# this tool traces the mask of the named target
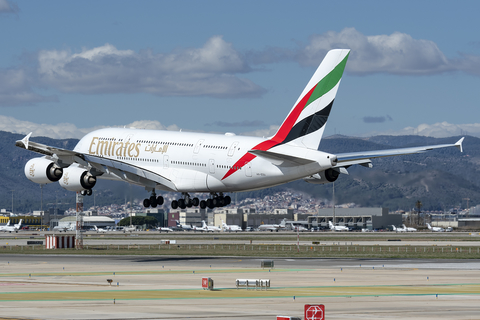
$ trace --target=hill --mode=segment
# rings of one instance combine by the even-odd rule
[[[354,166],[348,169],[350,175],[341,175],[335,184],[337,203],[345,203],[354,202],[362,206],[384,206],[393,210],[402,209],[407,210],[413,208],[417,200],[422,201],[424,210],[442,210],[465,205],[464,198],[470,198],[470,204],[480,203],[480,173],[477,166],[480,161],[480,139],[468,136],[464,143],[464,153],[460,153],[456,148],[436,150],[421,154],[385,158],[373,160],[374,167],[370,169],[359,166]],[[25,162],[37,155],[15,147],[15,141],[21,139],[22,135],[0,131],[0,208],[11,210],[13,197],[14,212],[28,212],[40,209],[41,191],[39,185],[31,182],[24,175]],[[357,138],[341,136],[323,138],[320,149],[332,153],[360,151],[456,142],[460,137],[445,138],[441,139],[417,136],[378,136],[367,138]],[[95,197],[85,197],[85,208],[95,205],[121,204],[132,198],[143,199],[147,194],[142,188],[129,186],[125,183],[107,181],[99,179],[95,191]],[[321,199],[331,199],[332,185],[312,185],[301,180],[273,188],[251,192],[245,192],[238,195],[239,200],[246,197],[261,197],[285,190],[294,190]],[[67,203],[69,207],[74,207],[75,195],[61,188],[57,183],[47,184],[43,189],[44,208],[51,207],[55,202]],[[32,141],[69,149],[73,148],[79,140],[73,139],[56,140],[44,137],[33,137]]]

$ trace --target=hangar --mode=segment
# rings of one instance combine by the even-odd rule
[[[310,226],[315,227],[328,228],[328,222],[332,220],[332,223],[340,226],[344,226],[355,229],[367,229],[371,230],[380,229],[385,229],[392,225],[398,226],[402,225],[402,214],[390,214],[388,208],[372,207],[374,208],[335,208],[335,222],[334,220],[332,208],[324,209],[319,209],[316,215],[307,217]]]

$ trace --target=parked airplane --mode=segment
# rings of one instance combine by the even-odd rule
[[[242,231],[242,228],[240,226],[236,225],[228,225],[221,220],[222,224],[222,227],[223,231],[233,232],[237,232]]]
[[[105,233],[108,231],[102,228],[99,228],[95,225],[94,224],[94,228],[97,233]]]
[[[445,230],[444,228],[438,227],[432,227],[428,222],[427,225],[428,229],[434,232],[444,232]]]
[[[349,228],[345,226],[337,226],[333,225],[333,224],[330,220],[329,222],[329,228],[333,231],[349,231]]]
[[[181,223],[177,220],[175,220],[177,225],[177,228],[181,228],[184,231],[189,231],[193,230],[193,227],[190,225],[185,225],[179,224]]]
[[[221,230],[221,228],[214,226],[209,226],[205,223],[206,222],[202,220],[202,227],[208,231],[206,232],[220,232]]]
[[[64,232],[71,231],[75,231],[75,224],[70,223],[68,226],[55,226],[53,229],[53,231]]]
[[[192,229],[190,229],[196,232],[198,231],[201,232],[206,232],[208,231],[205,227],[201,226],[203,227],[197,227],[199,226],[192,225]]]
[[[168,232],[166,233],[170,232],[174,232],[172,231],[174,230],[168,227],[159,227],[155,229],[159,230],[157,231],[164,232]]]
[[[417,230],[416,228],[410,227],[405,226],[405,224],[403,224],[403,228],[404,228],[406,232],[416,232]]]
[[[240,136],[230,133],[224,135],[125,128],[109,128],[97,130],[87,134],[79,141],[73,151],[30,141],[31,133],[16,142],[16,146],[44,155],[27,161],[24,169],[26,177],[32,181],[41,184],[57,182],[65,189],[90,195],[98,179],[118,180],[142,186],[150,193],[150,197],[143,200],[144,207],[155,207],[164,203],[164,198],[156,195],[156,190],[179,192],[183,196],[171,202],[172,209],[196,206],[213,208],[228,205],[232,199],[224,193],[262,189],[300,179],[316,184],[324,184],[336,181],[340,173],[348,174],[346,168],[356,164],[372,168],[371,159],[406,154],[419,153],[434,149],[454,146],[462,150],[463,137],[454,144],[447,144],[374,151],[331,154],[318,149],[346,64],[350,50],[338,49],[329,51],[274,136],[266,138]],[[189,196],[195,192],[210,193],[209,197],[203,201]]]
[[[286,226],[286,219],[283,219],[281,223],[279,224],[263,224],[258,227],[258,230],[261,231],[266,231],[277,232],[280,230],[284,230]]]
[[[393,231],[398,232],[406,232],[408,231],[404,228],[398,227],[398,228],[393,225],[392,224]]]
[[[18,231],[21,227],[21,226],[23,219],[20,219],[19,223],[18,224],[14,224],[13,226],[8,223],[7,224],[6,226],[3,226],[2,231],[7,232],[18,232]]]
[[[135,225],[131,225],[127,227],[124,227],[123,232],[124,230],[124,234],[126,232],[130,232],[130,233],[134,231],[136,231],[136,227]]]
[[[10,222],[12,221],[9,220],[6,225],[2,226],[0,226],[0,231],[4,231],[6,227],[9,227],[10,226]]]

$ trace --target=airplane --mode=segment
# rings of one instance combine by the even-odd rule
[[[136,231],[136,227],[137,226],[131,225],[127,227],[124,227],[123,231],[125,232],[123,233],[127,232],[131,232]]]
[[[266,231],[277,232],[280,230],[281,230],[285,229],[286,225],[286,219],[283,219],[281,223],[279,224],[263,224],[258,227],[258,230],[261,231]]]
[[[23,219],[20,219],[19,223],[18,224],[14,224],[13,226],[8,223],[7,224],[6,226],[3,226],[2,231],[7,232],[13,232],[17,233],[21,226]]]
[[[191,225],[185,225],[179,224],[181,223],[177,220],[175,220],[177,225],[177,228],[179,228],[185,231],[189,231],[193,230],[193,229]]]
[[[333,225],[333,224],[330,220],[329,222],[329,228],[333,231],[349,231],[349,228],[345,226],[337,226]]]
[[[209,226],[204,222],[206,221],[202,220],[202,227],[208,231],[206,232],[220,232],[221,230],[221,228],[214,226]]]
[[[107,233],[107,230],[103,229],[104,228],[99,228],[95,225],[94,224],[94,228],[97,233]]]
[[[167,227],[159,227],[155,229],[161,232],[168,232],[166,233],[170,232],[174,232],[173,231],[171,228]]]
[[[434,232],[444,232],[445,230],[444,228],[438,227],[432,227],[428,222],[427,225],[428,229]]]
[[[222,227],[223,231],[234,232],[239,232],[243,231],[241,227],[237,225],[228,225],[221,220],[222,224]]]
[[[372,159],[400,155],[419,153],[439,148],[456,147],[462,152],[463,138],[452,144],[402,148],[384,150],[333,154],[318,150],[333,103],[350,53],[350,49],[336,49],[328,52],[278,130],[273,136],[265,138],[244,136],[238,136],[232,133],[218,134],[148,130],[132,128],[106,128],[93,131],[85,135],[72,150],[49,146],[29,140],[32,132],[16,142],[16,146],[43,155],[27,162],[23,171],[29,180],[41,184],[57,182],[65,189],[87,195],[91,195],[98,179],[122,181],[144,187],[151,195],[143,200],[144,207],[155,207],[164,203],[164,197],[155,193],[159,190],[181,193],[181,198],[171,201],[172,209],[198,206],[202,209],[220,207],[230,204],[232,198],[225,193],[239,192],[262,189],[301,179],[309,183],[324,184],[335,182],[341,173],[348,174],[347,168],[353,165],[372,167]],[[189,194],[198,192],[210,194],[206,199],[191,198]]]
[[[53,231],[64,232],[70,231],[74,231],[75,229],[75,225],[71,223],[70,222],[69,226],[55,226],[53,229]]]
[[[403,224],[403,228],[404,228],[406,232],[416,232],[417,230],[416,228],[410,227],[405,226],[405,224]]]
[[[308,229],[300,225],[294,225],[292,222],[291,225],[291,230],[296,232],[297,231],[301,232],[306,231],[308,231]]]
[[[393,225],[392,224],[393,231],[398,232],[406,232],[408,231],[404,228],[398,227],[398,228]]]
[[[0,231],[4,231],[5,228],[10,226],[10,222],[12,221],[9,220],[6,225],[2,226],[0,226]]]
[[[194,225],[192,225],[191,231],[192,229],[195,233],[196,231],[203,232],[208,232],[208,229],[206,228],[202,225],[202,227],[198,227]]]

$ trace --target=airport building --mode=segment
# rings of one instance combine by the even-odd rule
[[[115,220],[107,216],[83,216],[83,225],[85,229],[89,229],[95,226],[99,228],[116,227]],[[68,228],[71,226],[76,225],[76,216],[68,216],[58,221],[58,226]]]
[[[334,225],[344,226],[355,229],[367,229],[371,230],[380,229],[385,229],[392,226],[390,225],[401,226],[402,224],[402,214],[390,214],[387,208],[335,208],[335,221],[333,215],[333,208],[326,209],[319,209],[316,215],[308,217],[309,226],[313,227],[328,228],[328,222],[331,221]]]

